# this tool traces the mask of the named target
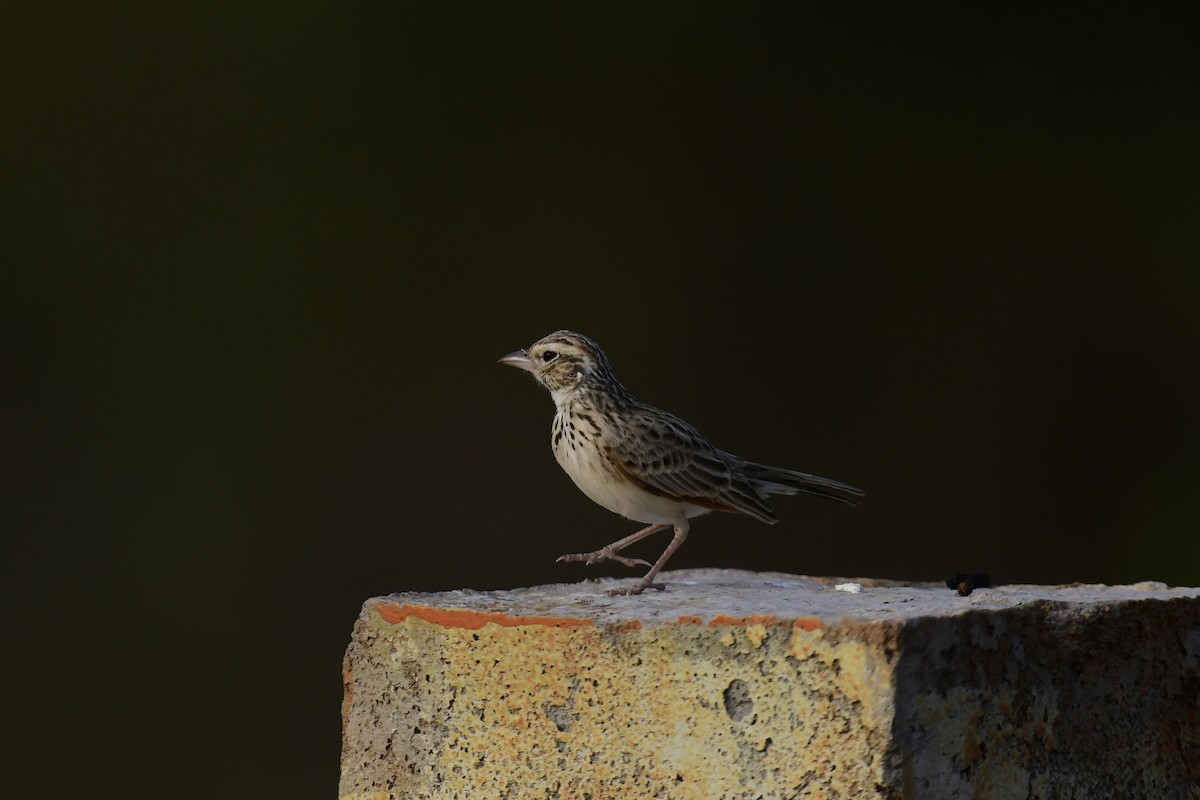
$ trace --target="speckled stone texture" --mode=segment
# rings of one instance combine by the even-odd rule
[[[667,592],[609,599],[610,580],[507,591],[393,595],[366,601],[345,658],[341,798],[410,798],[612,800],[623,798],[1200,798],[1200,591],[1148,583],[1129,586],[1003,586],[962,597],[941,585],[906,586],[865,580],[858,595],[835,590],[836,580],[767,573],[689,569],[665,574]]]

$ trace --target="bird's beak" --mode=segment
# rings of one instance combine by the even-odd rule
[[[499,359],[498,363],[518,368],[523,370],[532,372],[534,367],[533,361],[529,358],[526,350],[522,349],[511,353]]]

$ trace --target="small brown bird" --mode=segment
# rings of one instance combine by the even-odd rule
[[[539,340],[528,349],[507,354],[498,362],[528,371],[550,392],[556,406],[551,442],[558,463],[588,497],[606,509],[649,526],[594,552],[562,555],[558,561],[581,561],[589,565],[610,559],[629,566],[643,564],[651,568],[641,580],[628,588],[609,591],[610,595],[636,595],[648,588],[662,590],[664,585],[653,581],[666,562],[684,541],[689,529],[688,519],[716,510],[745,514],[772,525],[778,520],[765,499],[770,495],[804,492],[856,505],[865,494],[859,489],[825,478],[748,461],[713,447],[696,429],[678,417],[635,399],[615,377],[604,353],[595,342],[578,333],[562,329]],[[628,546],[668,527],[674,527],[673,539],[655,563],[619,555]]]

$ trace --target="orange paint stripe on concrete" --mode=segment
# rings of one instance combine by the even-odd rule
[[[536,625],[561,628],[573,628],[594,626],[594,621],[589,619],[528,616],[515,616],[499,613],[428,607],[406,604],[380,603],[376,607],[382,619],[393,624],[397,624],[412,616],[443,627],[477,630],[490,623],[505,627],[535,626]]]
[[[684,615],[679,618],[677,624],[694,624],[698,625],[703,624],[702,620],[698,616]]]
[[[813,617],[803,617],[795,620],[794,627],[801,628],[810,632],[824,627],[824,625],[820,619]]]
[[[776,625],[787,624],[780,620],[773,615],[767,615],[752,615],[741,618],[736,618],[720,615],[715,618],[708,624],[713,627],[724,626],[747,626],[759,624],[764,625]]]

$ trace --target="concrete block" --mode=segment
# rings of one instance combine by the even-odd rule
[[[366,601],[345,657],[341,797],[347,800],[409,798],[610,800],[658,798],[1200,798],[1200,591],[1147,583],[1124,586],[1005,586],[961,596],[945,587],[860,580],[860,594],[834,589],[842,580],[721,570],[685,570],[666,573],[667,591],[612,599],[602,593],[615,579],[505,591],[391,595]]]

